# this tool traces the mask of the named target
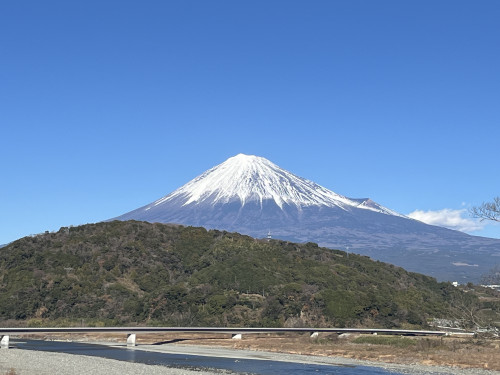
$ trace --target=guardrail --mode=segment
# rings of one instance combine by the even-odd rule
[[[387,329],[337,328],[287,328],[233,327],[45,327],[27,328],[20,327],[16,328],[0,328],[1,348],[9,348],[9,335],[24,334],[51,333],[127,333],[127,346],[136,346],[136,333],[180,332],[186,333],[190,332],[199,333],[207,332],[222,333],[231,333],[233,338],[241,339],[243,333],[272,333],[295,332],[310,333],[312,337],[316,337],[321,333],[355,333],[378,334],[422,336],[444,336],[450,333],[443,331],[409,330]]]

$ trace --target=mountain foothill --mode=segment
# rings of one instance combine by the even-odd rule
[[[320,247],[313,243],[300,244],[279,240],[256,239],[241,234],[195,227],[133,221],[113,221],[74,227],[62,228],[57,232],[25,237],[6,246],[0,253],[0,279],[3,287],[0,296],[0,318],[4,326],[24,324],[31,326],[54,325],[66,326],[79,325],[83,319],[86,325],[122,325],[137,324],[173,326],[328,327],[358,326],[415,328],[426,327],[431,318],[450,318],[454,313],[455,301],[465,298],[471,303],[478,303],[476,295],[464,293],[447,282],[438,282],[432,277],[406,271],[402,268],[370,259],[365,256]]]

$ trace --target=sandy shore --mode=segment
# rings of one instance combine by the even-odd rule
[[[0,350],[0,375],[15,375],[90,374],[114,375],[135,374],[206,375],[230,373],[229,371],[199,371],[141,364],[87,356],[14,349]],[[349,359],[338,357],[323,357],[277,353],[271,352],[243,350],[202,346],[171,344],[164,345],[141,345],[133,349],[178,354],[184,354],[241,359],[269,360],[302,363],[353,366],[365,366],[382,368],[386,370],[407,374],[423,375],[438,374],[477,375],[498,375],[500,371],[491,371],[479,369],[456,369],[448,367],[392,364]],[[109,344],[113,346],[121,346],[114,344]]]

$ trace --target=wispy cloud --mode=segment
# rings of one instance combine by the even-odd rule
[[[444,227],[465,232],[471,232],[483,230],[485,225],[486,224],[467,216],[469,215],[467,209],[441,209],[443,210],[431,211],[416,210],[409,214],[407,216],[425,223]]]

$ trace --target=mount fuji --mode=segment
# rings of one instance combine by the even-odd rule
[[[145,206],[119,216],[115,220],[135,220],[165,223],[173,223],[238,232],[260,238],[270,234],[275,238],[299,242],[316,242],[322,246],[363,254],[379,260],[401,266],[409,270],[430,275],[442,280],[465,282],[476,281],[495,264],[500,262],[500,240],[473,236],[457,231],[422,223],[380,205],[368,198],[356,199],[345,197],[304,178],[294,175],[262,157],[239,154],[212,168],[173,192]]]

